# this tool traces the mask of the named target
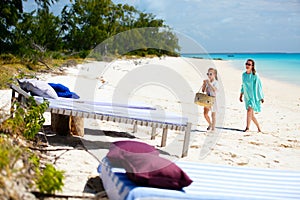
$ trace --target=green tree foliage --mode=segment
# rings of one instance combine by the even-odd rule
[[[114,46],[114,53],[125,52],[126,45],[132,46],[132,42],[141,44],[136,45],[146,48],[136,49],[129,54],[134,54],[140,51],[144,53],[164,54],[170,52],[176,52],[179,48],[177,39],[168,26],[164,24],[164,20],[158,19],[152,14],[139,11],[132,6],[120,4],[115,4],[110,0],[70,0],[71,4],[64,7],[60,15],[56,16],[50,11],[51,5],[60,0],[34,0],[37,4],[37,9],[29,13],[23,13],[22,0],[5,0],[6,4],[1,4],[0,9],[1,13],[0,18],[1,24],[0,43],[8,48],[1,48],[1,53],[10,53],[17,54],[24,58],[29,57],[31,62],[42,62],[45,57],[49,57],[49,52],[57,52],[73,54],[77,52],[80,56],[85,56],[93,49],[102,42],[111,37],[119,33],[137,28],[154,27],[157,29],[153,32],[149,33],[137,31],[134,40],[128,42],[120,43]],[[156,34],[159,39],[158,41],[153,40],[147,41]],[[155,47],[158,49],[149,48],[149,43]]]
[[[38,173],[38,175],[36,181],[35,181],[38,188],[41,193],[51,194],[55,192],[56,191],[62,191],[62,188],[64,184],[63,182],[64,178],[64,172],[59,170],[56,170],[54,166],[51,164],[46,164],[46,166],[42,173]]]
[[[63,182],[64,178],[64,171],[58,170],[51,164],[46,164],[45,168],[41,169],[39,157],[32,151],[28,149],[26,143],[22,142],[14,137],[7,137],[7,133],[17,137],[23,136],[27,139],[33,139],[41,128],[45,120],[43,114],[48,107],[49,103],[46,101],[38,105],[35,101],[33,97],[30,97],[27,102],[22,104],[16,103],[15,111],[12,117],[0,124],[0,184],[1,186],[0,195],[3,195],[2,191],[8,190],[12,190],[14,191],[7,194],[5,193],[4,199],[17,199],[10,196],[18,193],[9,182],[21,182],[31,187],[34,182],[41,193],[53,194],[56,191],[61,191],[64,184]]]
[[[59,51],[62,46],[62,39],[60,36],[61,31],[60,30],[60,21],[59,17],[53,15],[53,13],[50,13],[46,10],[38,10],[36,15],[33,14],[36,12],[28,13],[23,13],[23,19],[20,23],[16,25],[16,29],[13,32],[14,34],[15,50],[19,52],[19,54],[23,56],[30,56],[31,60],[36,62],[46,56],[46,51]]]
[[[39,131],[40,131],[45,121],[43,114],[47,109],[49,105],[48,101],[43,102],[43,103],[38,105],[35,101],[33,97],[30,97],[25,107],[17,102],[15,103],[16,107],[15,111],[12,117],[3,122],[0,126],[0,130],[3,132],[7,132],[18,136],[23,136],[27,139],[33,139],[38,132]]]
[[[22,0],[2,0],[0,4],[0,47],[1,45],[0,52],[1,54],[10,50],[12,43],[11,32],[11,28],[16,25],[21,16],[21,14],[23,11],[22,4]]]
[[[0,137],[0,175],[4,175],[8,177],[12,177],[11,176],[15,170],[15,165],[22,155],[22,150],[21,148],[10,143],[9,141],[2,137]]]
[[[55,169],[55,167],[51,164],[47,164],[42,170],[40,167],[41,163],[39,157],[34,153],[36,152],[31,151],[26,147],[22,146],[10,139],[0,134],[0,184],[1,188],[0,191],[1,199],[23,199],[21,196],[18,198],[19,195],[17,190],[19,187],[16,188],[12,187],[14,184],[19,182],[25,186],[30,187],[35,183],[35,185],[41,193],[45,193],[52,194],[56,191],[61,191],[64,184],[63,182],[64,178],[64,171]],[[9,193],[2,192],[9,189]]]
[[[24,14],[23,11],[23,1],[21,0],[2,0],[0,4],[0,47],[1,45],[0,53],[15,53],[18,49],[19,45],[15,43],[19,42],[15,40],[15,30],[19,28],[15,27],[21,22],[24,20],[24,16],[25,14],[25,20],[29,21],[27,17],[26,19],[26,13]],[[40,9],[47,10],[49,11],[50,6],[55,2],[59,1],[57,0],[35,0],[35,1],[39,6]],[[31,37],[28,35],[26,35],[26,37]]]

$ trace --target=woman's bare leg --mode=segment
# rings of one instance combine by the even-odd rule
[[[209,125],[210,128],[211,126],[211,121],[209,116],[208,113],[210,109],[206,107],[204,107],[204,116]]]
[[[252,112],[252,120],[257,127],[258,128],[258,132],[261,132],[261,130],[258,122],[255,116],[254,117],[254,112]]]
[[[246,127],[245,132],[249,130],[250,124],[252,120],[253,112],[253,110],[250,106],[247,111],[247,123]]]

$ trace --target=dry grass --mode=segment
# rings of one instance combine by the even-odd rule
[[[6,55],[0,55],[0,89],[7,89],[9,84],[12,83],[14,78],[20,78],[24,75],[33,76],[37,73],[55,73],[60,67],[65,66],[73,66],[77,64],[81,63],[85,60],[83,59],[74,58],[62,59],[51,59],[49,58],[44,60],[44,64],[39,62],[35,64],[28,62],[24,62],[14,56],[10,54]]]

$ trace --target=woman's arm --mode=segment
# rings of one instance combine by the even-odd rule
[[[243,93],[240,93],[240,97],[239,100],[240,98],[240,102],[243,102]]]

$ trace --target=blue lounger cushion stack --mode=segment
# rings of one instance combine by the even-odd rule
[[[188,200],[211,199],[221,199],[226,200],[239,199],[261,199],[265,200],[300,199],[300,171],[279,170],[229,166],[196,162],[178,161],[174,162],[186,172],[189,177],[193,180],[192,184],[180,190],[173,190],[139,186],[127,177],[125,169],[121,168],[114,168],[111,164],[106,156],[102,161],[98,168],[105,190],[110,200],[143,200],[182,199]]]

